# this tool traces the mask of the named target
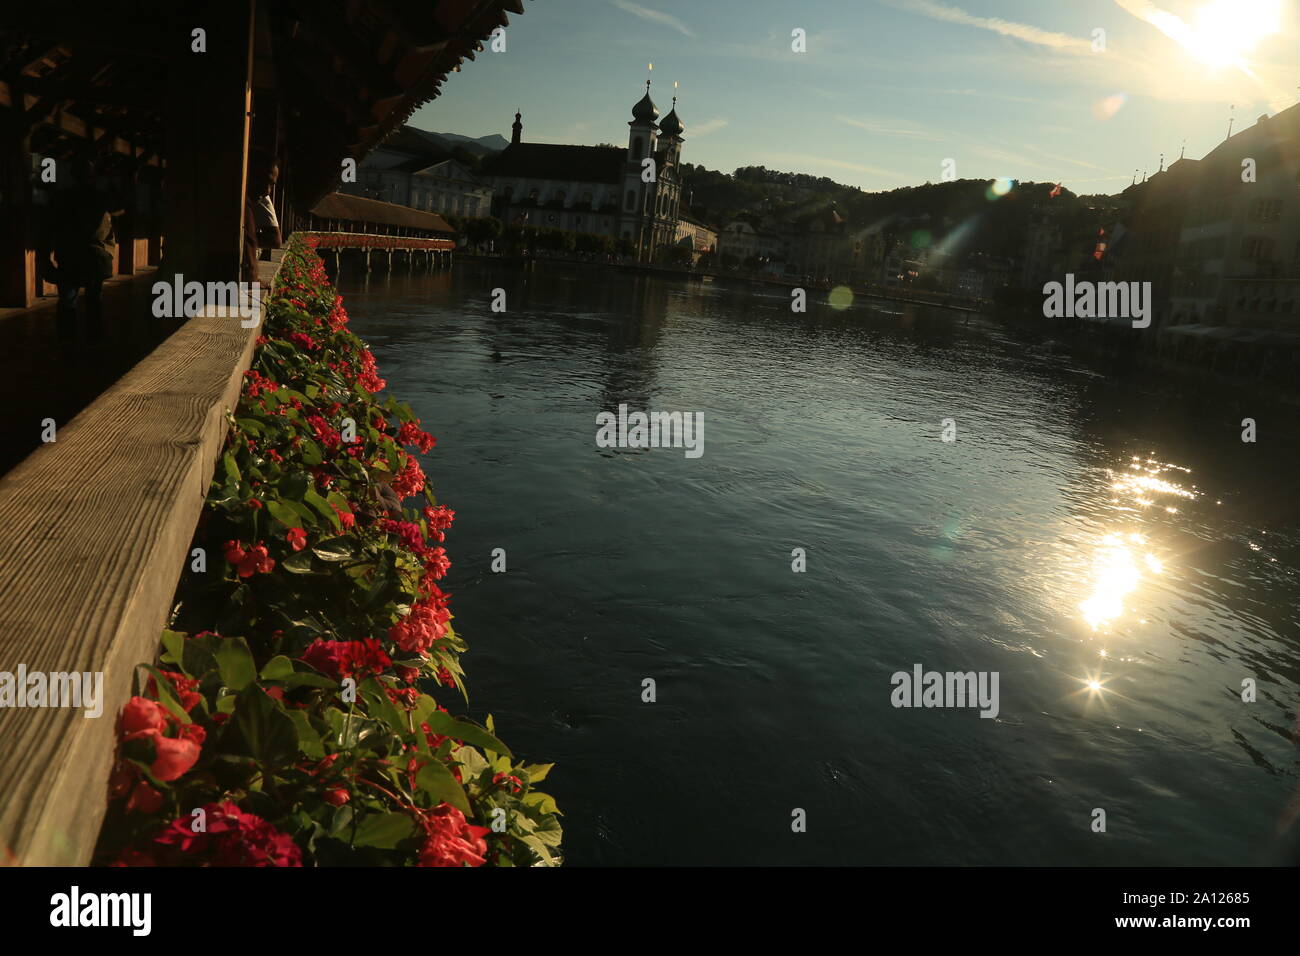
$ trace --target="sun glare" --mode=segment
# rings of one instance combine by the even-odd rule
[[[1282,23],[1282,0],[1212,0],[1199,10],[1194,25],[1177,38],[1191,55],[1208,65],[1218,67],[1233,65],[1245,68],[1246,58],[1263,39],[1280,32]]]

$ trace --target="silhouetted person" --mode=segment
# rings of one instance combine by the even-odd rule
[[[270,193],[278,178],[278,164],[270,153],[261,149],[253,149],[249,154],[248,181],[245,208],[244,265],[247,281],[255,280],[257,273],[256,262],[259,258],[270,259],[269,250],[279,248],[282,243],[280,228]],[[259,250],[266,250],[265,254],[260,254]]]
[[[57,328],[60,341],[66,345],[75,342],[78,293],[84,288],[88,337],[93,343],[102,337],[102,283],[113,274],[117,250],[111,216],[122,211],[105,190],[100,189],[94,164],[88,160],[78,160],[56,166],[56,188],[50,200],[47,224],[47,241],[42,253],[43,277],[55,283],[58,289]]]

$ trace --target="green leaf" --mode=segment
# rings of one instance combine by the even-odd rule
[[[554,767],[554,763],[546,764],[534,764],[526,765],[522,768],[528,773],[530,783],[540,782],[545,780],[550,771]]]
[[[469,744],[475,745],[508,757],[512,756],[506,745],[487,731],[468,721],[456,719],[445,713],[436,710],[425,717],[433,733],[445,735]]]
[[[341,834],[342,830],[349,826],[354,815],[352,806],[349,804],[345,804],[334,811],[329,833],[336,836]]]
[[[352,845],[374,847],[384,849],[393,849],[402,841],[413,836],[415,832],[415,824],[410,815],[400,812],[366,814],[356,828],[352,840]]]
[[[337,708],[328,708],[326,714],[332,733],[332,742],[334,749],[351,749],[366,737],[373,733],[379,726],[378,722],[363,717],[355,712],[350,716],[345,712]]]
[[[320,522],[315,512],[300,501],[290,501],[289,504],[299,514],[299,525],[304,528],[313,528]]]
[[[313,553],[323,560],[333,562],[342,562],[352,557],[355,542],[347,536],[342,536],[325,540],[312,548]]]
[[[313,489],[309,489],[304,496],[304,501],[313,508],[326,520],[332,524],[336,531],[342,531],[341,523],[336,513],[325,498]]]
[[[282,480],[280,484],[281,493],[284,498],[290,500],[301,500],[306,491],[310,486],[310,476],[304,472],[293,472],[286,475]]]
[[[267,662],[260,672],[260,679],[265,680],[281,681],[294,673],[294,667],[291,659],[283,655],[277,655]]]
[[[322,463],[324,459],[322,451],[318,443],[313,440],[304,438],[301,442],[299,448],[303,463],[309,465],[318,465]]]
[[[183,723],[191,723],[191,720],[172,692],[172,685],[159,669],[151,665],[138,665],[143,667],[153,676],[158,700],[164,706]]]
[[[311,573],[313,569],[312,559],[313,555],[309,549],[294,553],[279,563],[279,567],[290,573],[299,574]]]
[[[340,686],[339,681],[330,678],[322,674],[304,671],[294,673],[283,680],[287,688],[295,688],[301,686],[307,686],[334,690],[338,690]]]
[[[216,659],[223,684],[234,691],[241,691],[255,680],[257,672],[253,657],[244,638],[224,638],[216,649],[214,655]]]
[[[456,807],[469,816],[472,812],[467,797],[462,786],[442,762],[435,759],[421,767],[416,776],[416,788],[428,794],[431,799],[437,802],[446,802]]]
[[[559,812],[555,800],[551,795],[538,791],[531,792],[524,797],[522,802],[526,805],[536,809],[541,815],[554,814]]]
[[[186,669],[184,665],[184,659],[185,643],[187,636],[184,632],[163,629],[161,641],[166,653],[162,658],[165,662],[175,664],[188,676],[193,676]]]
[[[222,462],[227,480],[232,480],[237,483],[241,480],[241,474],[235,460],[234,455],[228,451],[223,455]]]
[[[319,759],[325,757],[325,751],[320,736],[312,726],[306,712],[297,708],[292,708],[287,711],[295,726],[299,750],[304,754],[310,757]]]
[[[300,515],[290,506],[284,502],[276,500],[267,500],[266,507],[270,514],[282,525],[287,528],[299,527]]]
[[[530,834],[519,837],[520,841],[529,846],[541,859],[545,864],[549,866],[553,864],[553,857],[550,850],[537,834]]]
[[[235,708],[233,719],[241,735],[248,753],[265,766],[281,766],[292,760],[298,753],[298,732],[294,721],[278,702],[265,693],[259,686],[253,686],[240,695]]]

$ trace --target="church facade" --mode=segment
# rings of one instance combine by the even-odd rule
[[[482,173],[493,184],[493,214],[507,225],[526,225],[605,235],[630,242],[639,260],[652,261],[661,250],[677,242],[681,199],[680,160],[685,128],[674,107],[662,120],[650,96],[648,82],[645,96],[633,107],[626,147],[553,145],[522,142],[522,114],[516,113],[509,147],[485,162]]]

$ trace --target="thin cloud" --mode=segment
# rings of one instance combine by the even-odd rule
[[[881,0],[889,5],[940,21],[979,28],[1031,43],[1056,49],[1078,52],[1091,52],[1091,43],[1081,38],[1046,30],[1030,25],[993,17],[976,16],[960,8],[933,0]]]
[[[671,15],[634,3],[629,0],[609,0],[613,5],[644,20],[672,28],[688,38],[696,39],[696,34],[681,20]]]
[[[861,129],[880,136],[888,136],[931,141],[939,141],[947,138],[932,130],[911,126],[902,125],[892,120],[881,121],[874,119],[865,119],[846,116],[837,116],[838,122]]]
[[[905,181],[910,178],[905,174],[877,167],[806,154],[784,153],[768,153],[763,158],[770,162],[789,163],[828,167],[864,173],[889,176]]]
[[[687,132],[693,139],[713,133],[727,126],[729,121],[723,118],[714,118],[697,125],[688,128]]]
[[[1071,164],[1101,172],[1106,172],[1118,175],[1115,170],[1077,158],[1050,152],[1033,145],[1026,145],[1022,148],[1032,151],[1053,161]]]

